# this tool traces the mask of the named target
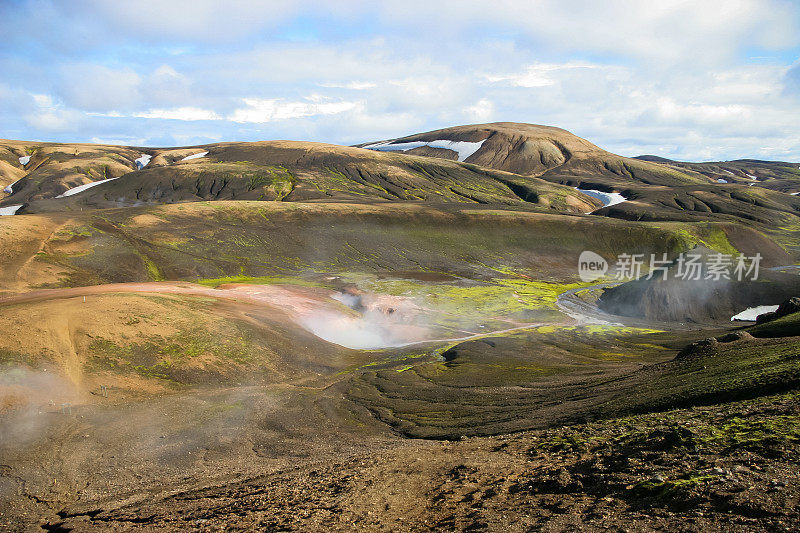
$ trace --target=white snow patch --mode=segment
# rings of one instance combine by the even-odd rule
[[[23,165],[24,166],[28,164],[32,156],[28,155],[26,156],[19,157],[19,163]]]
[[[391,144],[386,141],[364,146],[364,148],[379,151],[405,151],[427,145],[427,142],[417,141]]]
[[[777,305],[761,305],[763,306],[752,307],[745,310],[731,317],[731,321],[739,320],[742,321],[755,321],[758,315],[769,312],[773,312],[777,310],[779,306]]]
[[[455,151],[458,155],[458,161],[464,161],[480,149],[485,140],[475,142],[443,140],[436,140],[432,141],[415,141],[399,143],[380,142],[364,146],[367,149],[379,151],[405,151],[424,146],[427,146]]]
[[[727,173],[733,176],[734,176],[736,175],[732,172],[728,170],[724,169],[722,169],[722,171]]]
[[[13,186],[20,180],[16,180],[16,181],[10,184],[3,189],[3,193],[4,192],[8,194],[13,194]]]
[[[61,194],[54,198],[62,198],[74,195],[84,191],[100,184],[118,179],[119,178],[109,178],[107,179],[93,182],[81,185],[68,190]]]
[[[795,196],[799,194],[800,194],[800,191],[792,193],[789,194],[794,195],[795,195]]]
[[[139,158],[135,159],[135,162],[138,170],[140,170],[144,168],[150,161],[152,157],[151,155],[146,154],[142,154]]]
[[[717,182],[722,183],[728,183],[728,181],[724,179],[720,178],[716,180]]]
[[[193,160],[194,159],[200,158],[205,156],[210,152],[206,151],[204,151],[199,153],[190,155],[183,158],[181,161]]]
[[[754,175],[747,173],[745,173],[746,176],[754,181],[757,181],[757,177]]]
[[[14,205],[5,207],[0,207],[0,216],[5,216],[14,215],[18,209],[22,207],[22,203],[18,205]]]
[[[610,193],[598,190],[591,190],[576,188],[576,190],[594,198],[598,199],[604,203],[603,207],[613,206],[628,200],[622,194],[613,192]]]

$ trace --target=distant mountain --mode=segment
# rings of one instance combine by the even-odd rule
[[[530,124],[499,123],[453,127],[384,141],[361,144],[360,147],[383,151],[397,151],[408,154],[458,159],[460,149],[462,155],[469,155],[459,160],[482,166],[574,185],[593,186],[599,184],[596,178],[602,178],[609,183],[625,184],[634,181],[663,185],[676,185],[705,181],[695,174],[669,170],[640,161],[619,156],[603,150],[590,142],[560,128]]]
[[[716,181],[723,180],[729,183],[735,183],[758,186],[791,194],[800,191],[800,163],[746,159],[716,162],[686,162],[676,161],[651,155],[645,155],[634,158],[640,160],[665,164],[673,169],[696,172]]]
[[[662,163],[672,163],[675,162],[669,159],[658,156],[652,155],[640,155],[633,158],[644,161]]]
[[[740,220],[769,226],[795,224],[800,213],[800,199],[774,191],[793,192],[800,189],[800,181],[792,181],[792,176],[800,176],[800,170],[790,164],[748,161],[713,164],[678,163],[654,156],[627,158],[611,153],[563,129],[546,126],[512,123],[494,123],[448,128],[382,141],[365,143],[358,146],[374,150],[456,159],[490,168],[508,171],[582,189],[591,189],[621,194],[627,201],[610,205],[594,213],[634,220],[668,221],[715,220]],[[755,172],[756,180],[749,176],[750,171]],[[751,184],[759,187],[744,187]]]

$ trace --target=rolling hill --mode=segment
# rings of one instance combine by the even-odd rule
[[[758,186],[795,195],[800,191],[800,163],[746,159],[729,161],[696,163],[676,161],[656,156],[644,155],[634,158],[640,160],[658,163],[676,169],[700,173],[715,181],[741,184],[749,186]]]
[[[325,144],[282,141],[253,143],[225,143],[191,148],[147,150],[101,147],[85,151],[82,146],[53,145],[33,151],[39,158],[30,160],[31,170],[20,178],[19,173],[6,175],[6,181],[16,178],[11,194],[0,203],[4,206],[21,205],[20,213],[73,210],[79,208],[99,208],[209,200],[352,201],[395,201],[452,202],[501,205],[579,213],[587,212],[601,207],[603,203],[569,188],[507,172],[435,159],[377,152]],[[147,151],[152,158],[144,168],[136,170],[135,160]],[[92,188],[73,195],[70,189],[88,185]]]

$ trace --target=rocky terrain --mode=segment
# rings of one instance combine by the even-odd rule
[[[800,180],[799,165],[761,162],[691,163],[616,156],[557,127],[502,123],[455,127],[352,147],[283,141],[158,148],[0,141],[1,210],[0,243],[0,529],[12,531],[201,530],[433,530],[792,531],[800,524],[796,469],[799,440],[800,317],[794,297],[800,296],[800,198],[791,194]],[[681,255],[761,257],[758,279],[676,279]],[[614,260],[625,253],[667,259],[668,280],[647,274],[615,279]],[[589,249],[613,266],[593,282],[579,277],[578,256]],[[733,315],[761,306],[771,309],[750,321],[731,321]]]

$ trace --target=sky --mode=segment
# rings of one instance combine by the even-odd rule
[[[700,161],[745,158],[800,161],[800,0],[657,0],[605,1],[557,0],[360,1],[152,0],[0,0],[0,138],[44,141],[108,143],[141,146],[182,146],[214,142],[284,139],[350,144],[392,138],[455,125],[504,121],[560,126],[610,151],[627,156],[651,154],[682,160]]]

